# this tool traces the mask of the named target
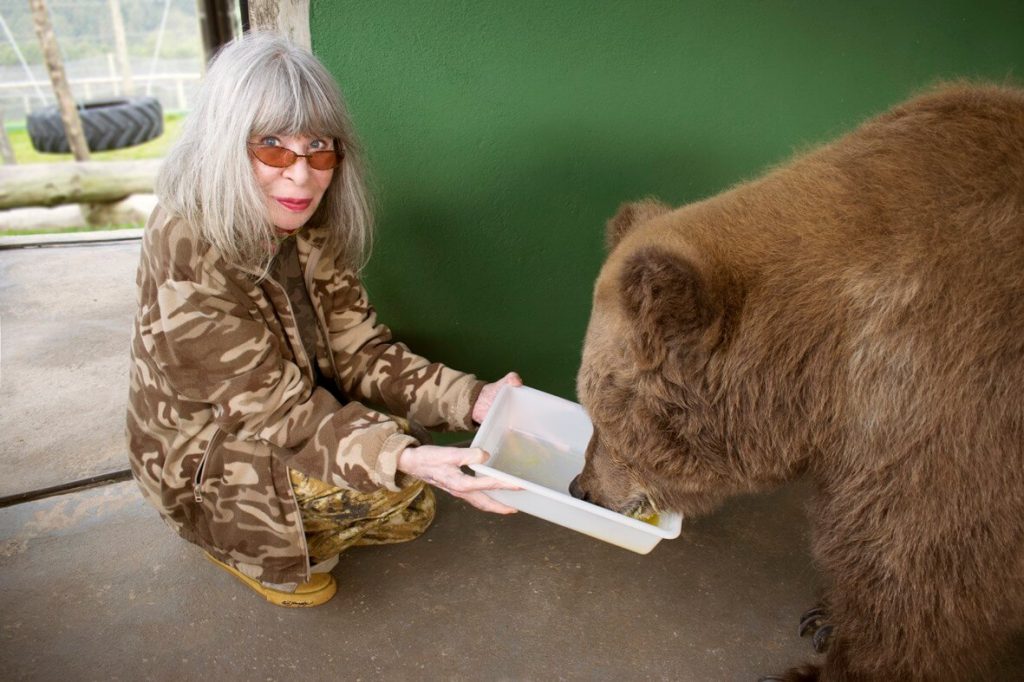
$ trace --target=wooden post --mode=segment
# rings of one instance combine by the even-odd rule
[[[273,31],[285,36],[298,45],[310,49],[311,43],[309,20],[309,0],[249,0],[249,7],[250,29],[255,30],[264,30]]]
[[[107,58],[107,65],[113,91],[115,96],[120,96],[122,84],[118,83],[118,77],[116,65],[116,59],[112,53],[109,52],[106,54]]]
[[[0,109],[0,157],[2,157],[3,163],[7,165],[11,165],[16,164],[16,160],[13,151],[9,138],[7,134],[4,119],[4,113]]]
[[[239,22],[235,13],[237,10],[245,11],[245,1],[233,0],[196,0],[198,17],[205,56],[204,67],[217,52],[223,46],[234,40],[241,31],[245,21]]]
[[[89,160],[89,151],[80,120],[65,72],[57,41],[52,28],[45,0],[29,0],[34,25],[57,101],[68,142],[75,159],[79,161]]]
[[[125,31],[122,12],[120,6],[120,0],[108,0],[111,13],[112,27],[115,40],[115,47],[123,84],[124,95],[129,97],[134,94],[134,84],[127,52]]]

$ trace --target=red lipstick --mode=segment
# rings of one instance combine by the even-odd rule
[[[307,209],[311,203],[311,199],[294,199],[290,198],[274,197],[276,201],[289,210],[295,212],[301,212]]]

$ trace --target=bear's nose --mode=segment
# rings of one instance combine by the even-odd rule
[[[580,475],[575,476],[569,484],[569,493],[575,498],[585,501],[589,501],[587,493],[582,488],[579,483]]]

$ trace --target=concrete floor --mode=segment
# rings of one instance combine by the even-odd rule
[[[811,649],[794,635],[797,615],[813,598],[814,575],[802,546],[799,496],[791,491],[738,503],[710,519],[689,525],[680,539],[660,543],[648,556],[637,555],[521,514],[507,519],[480,513],[447,496],[440,500],[438,521],[423,537],[406,545],[355,549],[333,570],[340,587],[338,595],[324,607],[299,612],[270,606],[207,562],[195,548],[177,539],[142,501],[130,481],[0,510],[0,667],[6,679],[180,680],[185,679],[275,680],[288,678],[506,680],[632,680],[637,679],[750,680],[804,658]]]
[[[660,543],[648,556],[637,555],[522,514],[506,518],[482,513],[440,494],[438,520],[423,537],[407,545],[354,549],[335,568],[340,593],[323,608],[295,611],[270,606],[202,559],[200,551],[177,538],[142,501],[133,483],[128,481],[0,508],[0,667],[4,679],[167,680],[195,679],[270,680],[309,677],[361,680],[449,679],[454,680],[750,680],[814,657],[808,642],[795,636],[798,615],[813,603],[819,578],[809,560],[803,506],[807,491],[799,483],[767,495],[736,499],[711,517],[685,522],[682,537]],[[3,323],[0,442],[5,495],[126,466],[121,434],[125,395],[128,327],[132,311],[138,243],[0,251],[0,319]],[[1004,661],[998,679],[1024,679],[1024,641]]]
[[[8,474],[0,477],[0,497],[68,482],[128,467],[124,453],[125,402],[127,397],[129,336],[135,307],[134,281],[141,243],[138,239],[125,242],[105,242],[95,245],[57,246],[0,250],[0,400],[0,461]],[[20,238],[4,238],[0,243],[17,243]]]

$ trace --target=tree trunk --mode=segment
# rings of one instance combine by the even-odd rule
[[[76,160],[81,161],[89,160],[89,151],[75,104],[65,72],[57,41],[52,28],[45,0],[29,0],[34,25],[61,114],[63,124],[70,148]]]
[[[139,161],[96,161],[72,163],[28,164],[17,166],[0,166],[0,210],[30,206],[50,206],[69,203],[100,203],[117,201],[133,194],[151,194],[161,159]]]
[[[309,0],[249,0],[249,14],[251,30],[259,30],[272,31],[287,37],[294,43],[310,50],[311,44],[309,21]]]

